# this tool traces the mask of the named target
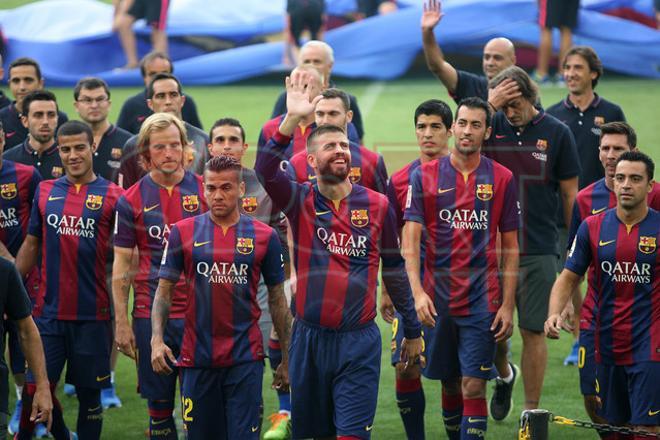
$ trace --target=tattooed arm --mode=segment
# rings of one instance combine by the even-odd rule
[[[152,350],[151,359],[153,371],[159,374],[171,374],[173,371],[168,362],[175,364],[176,360],[170,348],[164,342],[164,332],[169,316],[175,282],[164,278],[160,278],[153,303],[151,316],[152,326],[152,333],[151,344]]]

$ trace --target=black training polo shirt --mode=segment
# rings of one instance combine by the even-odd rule
[[[52,179],[61,177],[64,173],[64,169],[61,162],[58,150],[57,144],[55,143],[40,155],[30,146],[27,138],[23,143],[7,151],[3,154],[3,158],[27,165],[34,166],[40,173],[44,180]]]
[[[600,97],[596,94],[594,99],[587,109],[582,111],[571,102],[568,97],[547,109],[547,113],[557,118],[569,127],[575,139],[582,169],[579,178],[579,188],[581,189],[604,177],[604,171],[599,159],[600,127],[604,123],[616,121],[625,121],[624,113],[619,106]]]
[[[4,108],[10,105],[11,104],[11,100],[5,95],[3,91],[0,90],[0,109]]]
[[[462,99],[470,97],[478,97],[488,102],[488,82],[487,77],[456,69],[457,75],[458,76],[456,89],[452,94],[450,91],[450,95],[454,100],[458,104]]]
[[[522,130],[511,125],[501,111],[493,116],[492,133],[483,152],[488,157],[498,162],[511,170],[517,181],[522,214],[522,228],[519,236],[520,252],[527,255],[558,254],[556,217],[559,201],[559,181],[579,176],[580,168],[575,142],[568,127],[552,116],[542,111]]]
[[[129,132],[113,125],[110,126],[103,135],[94,155],[93,162],[94,170],[95,174],[99,175],[108,180],[117,183],[118,173],[124,145],[128,139],[132,136]]]
[[[144,120],[154,112],[147,105],[147,89],[127,99],[122,106],[116,125],[132,134],[137,134]],[[182,111],[182,117],[184,121],[202,130],[202,124],[198,114],[196,104],[191,96],[185,94],[185,99]]]
[[[4,128],[6,144],[5,145],[5,150],[8,150],[22,143],[26,140],[28,133],[28,129],[23,126],[20,115],[15,106],[15,101],[0,110],[0,119],[2,122]],[[68,120],[66,113],[58,110],[58,122],[57,127],[59,128],[62,124]]]

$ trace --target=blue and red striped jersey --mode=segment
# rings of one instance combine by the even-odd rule
[[[26,235],[33,201],[36,189],[42,178],[38,171],[33,167],[7,160],[2,160],[0,171],[0,240],[7,248],[10,253],[15,257]]]
[[[120,200],[117,209],[118,213],[117,230],[114,241],[115,246],[130,248],[137,246],[139,261],[139,268],[134,280],[134,299],[133,316],[137,318],[150,318],[152,304],[158,282],[158,275],[164,248],[173,225],[180,220],[198,215],[207,211],[207,206],[203,193],[202,178],[186,170],[181,182],[169,189],[158,185],[148,173],[131,187]],[[189,289],[183,275],[175,287],[170,318],[183,318]]]
[[[421,159],[416,159],[396,172],[391,176],[388,184],[387,193],[388,198],[396,213],[397,225],[400,230],[403,227],[405,222],[403,218],[410,183],[410,179],[413,173],[421,164]]]
[[[290,160],[295,154],[306,151],[306,141],[313,128],[314,124],[313,123],[309,126],[305,127],[297,126],[289,144],[287,146],[282,152],[282,156],[279,160]],[[264,146],[278,130],[281,123],[284,118],[285,114],[283,114],[269,120],[263,126],[258,141],[258,146]]]
[[[349,142],[349,146],[351,157],[351,169],[349,175],[351,183],[358,184],[381,193],[385,194],[387,185],[387,172],[383,158],[380,154],[370,150],[365,147],[353,142]],[[316,178],[313,169],[307,164],[307,154],[305,150],[294,155],[289,162],[291,171],[291,177],[301,184],[308,181],[314,182]]]
[[[261,312],[256,296],[261,274],[267,286],[277,285],[284,281],[283,264],[280,241],[276,231],[267,225],[242,213],[238,223],[224,231],[222,227],[214,223],[208,213],[178,222],[172,227],[160,272],[160,278],[176,281],[183,276],[188,282],[188,298],[181,351],[177,366],[182,367],[209,368],[230,366],[264,359],[263,337],[258,323]]]
[[[597,362],[610,365],[626,365],[647,361],[660,361],[660,252],[656,249],[660,235],[660,212],[650,208],[647,215],[641,222],[630,227],[619,220],[615,209],[610,209],[600,214],[589,217],[580,225],[566,262],[566,269],[581,276],[591,267],[594,275],[588,280],[595,292],[595,353]]]
[[[66,176],[53,180],[42,181],[37,188],[31,214],[28,233],[38,238],[42,242],[41,257],[41,277],[38,295],[34,301],[33,316],[63,320],[110,320],[110,299],[108,285],[108,266],[112,251],[111,240],[115,218],[116,205],[123,191],[120,187],[99,176],[93,181],[84,185],[72,184]]]
[[[578,229],[583,220],[593,215],[596,215],[608,209],[616,206],[616,194],[608,188],[605,183],[605,178],[597,181],[580,191],[576,197],[573,210],[571,224],[568,237],[568,246],[571,247]],[[580,329],[585,330],[593,329],[595,324],[593,319],[595,302],[595,293],[592,284],[588,282],[587,291],[580,312]],[[647,200],[648,206],[656,210],[660,210],[660,184],[655,183],[652,190],[649,194]],[[587,275],[589,280],[593,276],[593,269],[590,268]]]
[[[278,131],[265,147],[259,148],[254,170],[262,176],[267,191],[275,203],[287,216],[292,229],[297,280],[295,304],[296,318],[314,325],[341,330],[357,329],[372,322],[376,315],[376,290],[379,262],[383,260],[383,278],[395,306],[403,317],[406,337],[418,337],[421,331],[412,300],[412,296],[398,245],[394,211],[384,195],[358,185],[353,185],[350,193],[340,201],[330,200],[320,193],[317,186],[310,183],[301,184],[291,181],[279,166],[279,152],[289,144],[290,138],[282,135]]]
[[[511,172],[500,164],[483,156],[477,169],[468,175],[461,173],[451,164],[451,155],[420,166],[412,175],[404,219],[423,224],[426,231],[426,248],[423,285],[426,292],[434,298],[436,310],[448,312],[455,316],[465,316],[498,311],[502,301],[502,294],[498,277],[497,244],[497,233],[518,230],[520,225],[520,216],[516,183]]]

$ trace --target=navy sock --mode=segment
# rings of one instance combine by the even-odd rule
[[[103,409],[101,403],[101,393],[100,389],[96,389],[81,387],[76,387],[76,393],[79,403],[79,407],[77,425],[77,433],[80,439],[99,439],[101,435],[103,420]]]
[[[460,440],[461,436],[461,425],[463,410],[463,400],[461,394],[452,395],[442,392],[442,410],[443,420],[448,438],[451,440]]]
[[[272,338],[269,340],[268,353],[270,366],[272,371],[275,372],[282,360],[282,353],[280,344],[278,340]],[[284,412],[291,413],[291,405],[290,396],[289,392],[277,390],[279,405],[279,411]]]
[[[487,410],[487,406],[485,398],[480,399],[463,399],[463,415],[461,425],[461,440],[474,440],[486,438],[488,413]]]
[[[396,379],[396,396],[397,404],[406,433],[409,440],[423,440],[425,437],[424,425],[425,397],[420,377],[413,379]]]
[[[166,440],[177,440],[178,437],[176,427],[173,416],[174,402],[169,400],[165,401],[148,400],[148,407],[150,419],[150,423],[149,430],[151,439]]]

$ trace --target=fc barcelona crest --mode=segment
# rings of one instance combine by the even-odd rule
[[[361,209],[359,210],[351,210],[351,223],[353,226],[362,228],[368,225],[369,221],[368,211],[365,209]]]
[[[8,183],[0,185],[0,196],[4,199],[9,200],[15,198],[17,194],[17,188],[16,183],[11,182],[13,183]]]
[[[537,142],[536,146],[538,150],[543,151],[544,151],[547,149],[548,145],[547,140],[543,139],[538,139]]]
[[[656,237],[646,236],[640,236],[638,247],[641,253],[649,254],[653,253],[656,249]]]
[[[350,170],[349,174],[349,178],[352,184],[353,183],[358,183],[361,179],[361,168],[359,167],[352,167]]]
[[[242,209],[247,213],[254,213],[256,210],[258,206],[258,202],[256,197],[243,197],[242,200]]]
[[[53,166],[55,167],[52,167],[51,173],[54,178],[58,178],[62,176],[63,174],[63,168],[58,166]]]
[[[487,201],[493,198],[493,185],[491,184],[477,184],[476,190],[476,194],[477,198],[483,201]]]
[[[595,116],[594,121],[594,125],[598,127],[599,127],[605,123],[605,118],[601,116]]]
[[[122,154],[122,149],[120,148],[112,148],[111,151],[111,157],[116,160],[121,158]]]
[[[192,213],[192,212],[196,212],[199,208],[199,200],[198,195],[185,195],[182,199],[182,206],[185,211]]]
[[[245,255],[249,255],[253,252],[254,248],[253,238],[248,238],[238,237],[237,239],[236,246],[236,250],[240,253]]]
[[[85,204],[88,209],[93,210],[97,210],[101,208],[103,203],[103,196],[99,195],[88,194]]]

